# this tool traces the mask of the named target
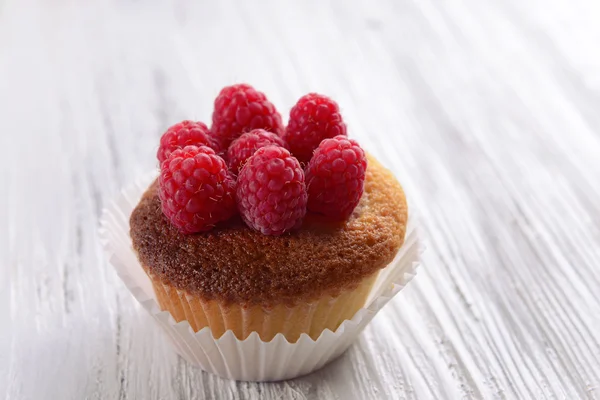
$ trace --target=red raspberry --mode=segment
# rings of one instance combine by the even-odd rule
[[[205,146],[187,146],[182,149],[176,149],[162,164],[159,179],[159,193],[162,211],[179,230],[184,233],[192,233],[210,230],[217,223],[228,219],[235,214],[235,182],[229,173],[225,162],[222,158],[215,154],[214,150]]]
[[[271,132],[266,131],[262,129],[255,129],[242,135],[231,143],[227,152],[227,159],[231,170],[236,174],[240,171],[243,165],[249,157],[253,155],[257,149],[270,145],[277,145],[285,148],[287,146],[281,137]]]
[[[320,213],[335,219],[343,220],[349,217],[357,205],[362,195],[364,187],[365,173],[367,166],[367,160],[364,152],[357,142],[341,135],[334,138],[322,141],[310,161],[306,171],[306,177],[308,188],[308,209],[314,212]]]
[[[160,144],[157,155],[160,165],[175,150],[190,145],[200,146],[203,145],[208,146],[215,149],[215,144],[207,127],[204,123],[185,120],[170,127],[162,136],[160,140]]]
[[[266,97],[263,93],[256,90],[251,86],[246,84],[238,84],[223,88],[215,100],[212,118],[212,131],[215,136],[220,142],[222,148],[226,149],[232,141],[238,137],[243,133],[256,129],[262,129],[282,135],[284,129],[281,116],[277,111],[274,106]]]
[[[306,213],[307,195],[304,179],[304,173],[298,161],[284,148],[277,146],[267,146],[256,151],[243,167],[238,178],[236,196],[239,210],[242,217],[248,226],[266,235],[278,235],[295,228],[299,228]]]
[[[346,126],[342,119],[337,103],[326,96],[314,93],[309,93],[299,99],[295,106],[291,109],[289,122],[284,135],[284,138],[288,144],[291,152],[300,162],[308,162],[311,158],[315,149],[318,147],[322,140],[340,135],[346,135]]]

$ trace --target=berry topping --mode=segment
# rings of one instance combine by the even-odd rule
[[[366,167],[367,163],[365,153],[356,141],[350,139],[341,135],[334,138],[323,140],[316,150],[306,169],[306,179],[308,187],[308,210],[320,213],[335,219],[343,220],[349,217],[357,205],[363,193]]]
[[[226,163],[222,158],[215,154],[214,150],[205,146],[187,146],[182,149],[175,149],[162,164],[159,179],[159,193],[162,211],[177,228],[183,233],[192,233],[210,230],[217,223],[228,219],[235,214],[235,182],[229,173]]]
[[[318,147],[322,140],[340,135],[346,135],[346,126],[342,119],[337,103],[326,96],[314,93],[309,93],[299,99],[295,106],[291,109],[289,122],[284,135],[284,138],[288,144],[291,152],[300,162],[308,162],[311,158],[315,149]]]
[[[169,128],[162,136],[160,140],[160,144],[157,155],[160,165],[175,150],[190,145],[200,146],[204,145],[216,149],[216,144],[212,138],[209,130],[204,123],[185,120]]]
[[[280,235],[295,228],[299,228],[306,213],[307,195],[303,171],[298,161],[284,148],[277,146],[269,146],[258,149],[248,160],[238,176],[236,195],[239,210],[242,217],[249,227],[266,235]]]
[[[256,90],[251,86],[246,84],[238,84],[223,88],[215,100],[212,118],[212,131],[215,136],[220,142],[222,148],[226,149],[232,141],[244,133],[256,129],[262,129],[282,135],[284,130],[281,117],[273,105],[266,97],[263,93]]]
[[[287,147],[282,137],[262,129],[255,129],[242,135],[231,143],[227,152],[227,159],[231,170],[236,174],[240,171],[243,165],[247,160],[250,157],[260,148],[271,145],[277,145],[283,147]]]

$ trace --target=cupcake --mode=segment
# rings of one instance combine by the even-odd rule
[[[201,122],[184,121],[169,128],[161,138],[157,155],[160,167],[158,179],[129,190],[104,214],[102,235],[114,266],[136,298],[153,314],[168,333],[181,356],[207,370],[229,378],[248,380],[273,380],[289,378],[313,371],[342,353],[373,316],[405,283],[404,272],[412,272],[418,256],[418,240],[408,221],[407,204],[401,185],[388,170],[350,138],[336,103],[327,97],[313,93],[303,96],[291,110],[288,125],[283,127],[281,116],[265,95],[246,84],[225,87],[216,99],[211,129]],[[132,247],[121,245],[129,230]]]
[[[131,215],[131,234],[133,245],[141,263],[151,280],[160,306],[171,313],[176,321],[187,320],[195,331],[208,326],[216,339],[230,328],[238,339],[242,340],[255,330],[263,341],[268,341],[280,332],[292,343],[304,332],[316,339],[325,328],[335,331],[341,322],[350,318],[363,306],[378,272],[391,261],[402,244],[406,227],[407,209],[402,189],[392,175],[373,158],[369,156],[362,198],[351,216],[344,222],[331,222],[309,212],[300,229],[279,236],[265,235],[250,228],[240,219],[235,218],[200,234],[183,234],[162,213],[157,180],[148,189]]]
[[[322,95],[310,94],[301,98],[291,111],[288,127],[283,130],[280,116],[263,94],[246,85],[236,85],[223,89],[216,101],[212,129],[199,122],[185,121],[170,128],[161,139],[158,156],[161,167],[160,177],[148,188],[130,217],[130,233],[139,261],[150,279],[159,305],[178,322],[186,320],[195,332],[207,327],[216,339],[229,330],[241,341],[256,331],[262,341],[271,341],[279,332],[292,344],[304,333],[316,340],[326,328],[334,332],[344,320],[350,319],[364,305],[379,271],[391,262],[403,243],[407,220],[407,208],[403,190],[393,175],[346,136],[346,128],[335,102]]]

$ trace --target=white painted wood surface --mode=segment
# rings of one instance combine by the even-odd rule
[[[0,0],[0,291],[0,391],[8,399],[372,399],[600,399],[600,11],[597,0],[429,0],[265,2],[135,1]],[[96,231],[101,208],[125,185],[152,167],[158,138],[163,128],[186,117],[209,121],[213,98],[222,86],[244,80],[265,91],[284,114],[301,94],[319,90],[340,102],[351,134],[397,173],[420,215],[428,249],[418,278],[383,311],[343,357],[318,373],[292,381],[272,384],[239,383],[221,380],[189,366],[172,352],[165,338],[120,282],[102,254]]]

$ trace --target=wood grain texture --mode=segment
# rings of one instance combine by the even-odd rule
[[[600,397],[600,41],[600,4],[594,0],[428,0],[265,2],[130,1],[4,0],[0,2],[0,283],[0,391],[8,399],[260,399],[595,399]],[[153,167],[157,139],[166,126],[186,117],[209,121],[213,99],[223,85],[246,80],[267,93],[284,113],[306,91],[319,91],[338,99],[352,135],[398,175],[419,214],[428,250],[418,277],[382,312],[343,357],[318,373],[288,382],[263,384],[224,381],[191,367],[173,353],[165,339],[110,268],[98,244],[97,227],[101,209],[121,187]]]

